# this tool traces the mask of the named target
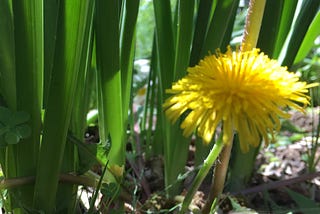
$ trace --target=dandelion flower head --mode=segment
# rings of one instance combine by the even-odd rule
[[[235,130],[239,136],[241,149],[245,152],[249,150],[249,144],[255,147],[260,144],[262,137],[266,145],[270,144],[268,135],[280,130],[280,118],[287,118],[291,116],[285,112],[285,107],[292,107],[303,112],[303,108],[298,104],[308,105],[310,98],[306,94],[309,88],[316,85],[304,82],[300,82],[297,75],[288,71],[286,67],[280,66],[276,60],[269,59],[268,56],[256,49],[249,51],[233,51],[229,47],[225,54],[218,52],[214,55],[205,57],[197,66],[188,68],[188,74],[177,82],[173,84],[172,88],[165,91],[173,95],[167,99],[163,105],[166,112],[167,117],[175,123],[182,114],[186,115],[180,126],[183,130],[184,136],[189,136],[196,130],[198,135],[202,138],[205,143],[209,143],[212,139],[215,131],[218,125],[222,123],[223,129],[223,142],[227,144],[232,138]]]

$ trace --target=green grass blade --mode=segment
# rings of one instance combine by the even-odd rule
[[[279,59],[280,63],[289,67],[291,67],[294,61],[296,54],[297,54],[302,42],[311,23],[318,11],[319,10],[320,2],[319,0],[310,0],[308,1],[304,1],[299,14],[293,27],[289,39],[288,37],[287,45],[282,50]]]
[[[146,120],[149,114],[148,124],[148,128],[146,134],[146,159],[149,159],[153,155],[159,155],[163,154],[163,143],[160,138],[157,137],[157,135],[161,136],[162,130],[160,124],[161,117],[157,117],[155,126],[156,128],[155,133],[155,137],[152,137],[153,128],[154,122],[154,115],[159,115],[162,111],[162,106],[158,105],[156,101],[160,93],[156,93],[159,87],[159,84],[155,84],[157,77],[157,54],[155,38],[154,36],[150,66],[150,70],[148,83],[147,90],[146,100],[144,110],[145,111],[143,119],[142,124],[144,124],[144,129],[146,129]],[[157,107],[158,111],[154,114]]]
[[[290,30],[291,25],[293,20],[298,0],[291,0],[289,1],[283,1],[282,12],[281,19],[279,24],[279,28],[274,46],[273,54],[273,58],[278,58],[279,55],[284,44],[288,34]],[[269,4],[269,2],[266,3]]]
[[[85,36],[84,40],[86,43],[82,52],[81,60],[80,64],[79,75],[76,88],[77,95],[75,98],[71,119],[70,126],[69,130],[79,139],[83,139],[84,134],[87,126],[87,112],[89,111],[89,107],[90,99],[94,84],[94,72],[91,68],[91,62],[93,50],[93,31],[94,5],[94,1],[93,1],[89,11],[90,15],[87,20],[85,32]],[[79,172],[87,171],[87,167],[84,171],[81,167],[87,164],[82,164],[87,161],[82,159],[87,155],[79,148],[74,151],[76,171]]]
[[[158,116],[157,118],[160,129],[161,130],[157,130],[157,134],[164,136],[162,138],[164,159],[165,171],[165,185],[168,186],[175,180],[171,177],[172,155],[174,151],[174,147],[172,145],[172,137],[174,131],[170,123],[166,118],[162,109],[162,104],[165,99],[168,95],[165,94],[165,90],[171,87],[174,76],[175,50],[172,24],[171,9],[170,1],[166,0],[162,1],[154,0],[153,2],[154,6],[154,10],[156,26],[155,30],[156,40],[156,50],[157,62],[153,65],[157,65],[156,69],[158,70],[159,86],[160,90],[158,95],[160,101],[157,106]]]
[[[308,30],[305,36],[298,52],[295,58],[294,63],[296,63],[304,59],[307,55],[314,44],[315,39],[320,35],[320,13],[318,10],[317,14],[314,19],[310,25]]]
[[[14,21],[15,62],[16,74],[16,98],[17,102],[15,108],[20,111],[24,111],[30,114],[31,118],[29,122],[32,132],[30,137],[21,141],[16,145],[8,147],[8,161],[7,165],[9,170],[8,177],[16,176],[20,177],[25,176],[34,176],[35,172],[39,146],[41,123],[42,91],[43,52],[43,20],[42,1],[12,1],[12,5]],[[28,208],[32,207],[32,202],[33,186],[26,186],[18,189],[14,194],[14,201],[17,203],[12,206]],[[15,168],[11,163],[16,164]]]
[[[110,1],[98,0],[96,3],[96,46],[98,89],[98,96],[99,112],[99,121],[103,129],[99,128],[104,138],[100,139],[105,144],[107,140],[106,138],[109,132],[112,142],[111,149],[108,157],[110,166],[116,165],[123,166],[125,161],[125,147],[124,136],[125,132],[124,128],[123,119],[122,88],[121,82],[119,37],[120,33],[119,31],[120,25],[120,3],[117,1]]]
[[[175,63],[174,70],[175,71],[174,78],[175,81],[183,77],[186,73],[187,68],[189,64],[190,54],[191,45],[193,36],[193,27],[194,11],[195,1],[187,1],[179,0],[178,3],[178,14],[177,12],[178,17],[176,41]]]
[[[132,80],[132,75],[134,58],[135,36],[135,32],[140,0],[126,0],[123,2],[124,6],[122,7],[123,13],[122,17],[121,38],[120,36],[121,43],[120,48],[121,46],[121,63],[122,95],[123,111],[124,121],[126,125],[128,118],[127,120],[128,111],[130,100]]]
[[[174,41],[173,36],[172,21],[171,12],[170,1],[166,0],[153,0],[156,25],[156,33],[157,53],[159,61],[159,65],[160,71],[159,75],[161,88],[163,95],[165,90],[170,87],[173,80],[174,70],[174,61],[175,57],[174,53]]]
[[[223,44],[227,43],[225,41],[226,39],[230,41],[231,37],[230,31],[229,28],[233,28],[233,24],[234,18],[236,14],[236,8],[237,8],[239,4],[239,0],[233,1],[235,0],[227,0],[223,1],[218,1],[213,15],[212,21],[211,21],[203,48],[201,52],[201,58],[207,55],[209,51],[210,52],[214,54],[217,48],[221,48],[222,51],[226,50],[226,47],[222,47],[222,43]],[[227,35],[228,31],[230,35]]]
[[[0,0],[0,12],[1,16],[0,23],[0,36],[1,34],[0,47],[0,94],[4,102],[5,103],[0,103],[1,105],[6,104],[9,108],[14,109],[16,108],[16,87],[15,80],[16,82],[15,75],[15,60],[14,39],[12,12],[10,6],[7,0]]]
[[[274,46],[276,41],[279,30],[280,22],[281,21],[282,9],[284,2],[284,0],[280,0],[278,1],[267,1],[265,7],[264,14],[262,22],[258,40],[257,47],[259,48],[268,55],[271,56],[273,55]]]
[[[88,17],[85,24],[84,23],[85,28],[83,47],[81,54],[80,64],[78,73],[78,77],[76,85],[76,95],[74,99],[72,114],[69,129],[71,131],[80,139],[83,139],[84,134],[86,126],[86,117],[88,110],[89,96],[91,93],[90,88],[91,84],[89,75],[92,76],[91,65],[92,42],[93,28],[94,1],[89,1],[90,5],[88,7]],[[56,204],[59,204],[59,213],[69,213],[71,214],[75,212],[77,195],[78,185],[60,184],[58,190]],[[79,157],[78,148],[72,143],[68,140],[65,146],[63,161],[61,167],[61,171],[65,173],[72,172],[79,172]]]
[[[177,25],[175,38],[176,44],[175,52],[174,77],[174,81],[177,81],[178,79],[183,77],[186,73],[187,68],[189,64],[191,46],[193,35],[193,27],[194,5],[195,1],[187,1],[179,0],[177,3]],[[188,155],[189,144],[190,138],[185,138],[183,135],[178,123],[170,126],[170,139],[165,146],[165,150],[164,157],[166,161],[167,174],[165,175],[167,178],[167,186],[175,183],[168,191],[170,196],[172,196],[179,193],[181,190],[180,182],[176,183],[178,175],[183,173]],[[176,164],[170,164],[174,160]]]
[[[35,1],[13,1],[14,22],[15,36],[15,49],[16,75],[17,109],[28,112],[32,118],[30,123],[32,131],[32,134],[30,138],[17,147],[16,155],[20,158],[21,168],[22,171],[17,174],[21,176],[34,175],[35,171],[35,167],[38,151],[41,121],[42,93],[42,82],[43,60],[43,34],[42,1],[33,2]]]
[[[197,64],[202,56],[200,55],[203,47],[203,44],[205,40],[207,30],[210,23],[211,18],[212,10],[214,10],[213,5],[213,1],[201,0],[200,1],[198,7],[197,16],[195,26],[194,35],[191,54],[190,59],[190,66],[193,66]]]
[[[44,86],[43,88],[44,92],[44,99],[43,101],[45,107],[46,103],[46,102],[50,84],[51,72],[52,72],[54,56],[57,29],[58,19],[59,8],[60,0],[47,0],[43,2],[44,18],[44,84],[43,82]]]
[[[0,12],[1,16],[0,23],[0,33],[1,37],[0,42],[0,106],[5,105],[12,109],[16,109],[16,84],[15,61],[14,36],[13,27],[12,12],[10,8],[9,2],[6,0],[0,0]],[[1,147],[0,152],[0,163],[3,170],[5,176],[7,176],[7,168],[11,167],[5,164],[6,160],[6,149]],[[15,167],[15,163],[9,163],[11,164]]]
[[[312,199],[307,197],[300,193],[293,191],[288,188],[286,188],[286,190],[289,195],[294,201],[297,205],[299,210],[301,213],[316,214],[320,212],[320,207],[318,203],[317,203]]]
[[[87,20],[90,15],[89,12],[90,2],[73,0],[66,2],[62,2],[59,6],[59,16],[57,33],[57,37],[51,83],[47,102],[44,120],[44,128],[40,154],[39,159],[38,172],[36,178],[36,182],[34,200],[34,204],[35,208],[46,213],[54,213],[56,205],[55,202],[59,176],[64,152],[67,134],[71,116],[72,105],[75,95],[76,84],[80,63],[82,50],[84,45],[85,31]]]

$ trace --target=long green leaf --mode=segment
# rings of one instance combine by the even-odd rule
[[[288,44],[283,48],[279,57],[279,62],[284,65],[291,67],[294,61],[296,54],[297,54],[303,40],[308,29],[310,24],[319,10],[320,2],[319,0],[307,0],[309,1],[304,1],[299,14],[292,29],[291,28],[292,33],[289,34],[289,39],[288,37],[286,43]]]
[[[44,121],[43,134],[40,154],[39,159],[38,172],[36,178],[36,182],[34,200],[34,204],[35,208],[46,213],[54,213],[56,205],[55,202],[59,176],[64,152],[67,134],[71,116],[72,105],[75,95],[75,90],[80,63],[82,50],[84,45],[85,31],[87,20],[90,15],[89,10],[91,4],[90,1],[83,1],[72,0],[61,2],[59,6],[59,18],[58,23],[57,36],[51,82],[48,97]]]
[[[302,60],[306,57],[309,52],[311,48],[314,44],[315,39],[320,35],[320,13],[318,10],[317,14],[314,19],[310,25],[308,30],[305,36],[298,52],[295,58],[294,64]]]
[[[44,101],[43,99],[44,106],[46,105],[47,97],[51,80],[51,76],[53,65],[55,49],[56,40],[59,9],[60,0],[47,0],[43,2],[44,18],[44,78],[43,88],[44,92]]]
[[[181,78],[186,74],[186,70],[189,64],[191,45],[193,37],[193,25],[195,1],[184,1],[178,0],[178,18],[177,29],[175,54],[174,77],[175,81]]]
[[[20,142],[17,145],[8,147],[7,154],[8,177],[16,176],[20,177],[25,176],[31,176],[35,175],[36,163],[38,156],[41,122],[42,92],[43,51],[43,26],[42,1],[32,1],[12,1],[12,5],[14,21],[15,62],[16,74],[16,96],[17,102],[15,108],[20,111],[24,111],[31,115],[31,119],[29,123],[32,133],[30,137]],[[16,202],[13,206],[24,207],[30,208],[32,204],[33,186],[18,188],[13,197]],[[10,163],[15,163],[15,167]]]
[[[153,0],[154,7],[156,26],[156,39],[159,63],[160,73],[159,72],[160,78],[160,84],[164,95],[165,88],[166,89],[170,87],[173,80],[174,68],[174,44],[172,24],[172,20],[170,2],[169,0]]]
[[[198,8],[196,21],[195,26],[194,35],[191,54],[190,59],[190,66],[193,66],[197,64],[202,56],[200,55],[202,50],[209,24],[210,24],[211,17],[212,11],[214,11],[213,5],[213,1],[201,0],[200,0]]]
[[[162,142],[164,146],[164,154],[165,158],[164,162],[165,168],[165,185],[167,186],[172,183],[172,179],[170,175],[170,165],[172,165],[171,158],[172,151],[173,147],[170,147],[171,141],[172,132],[171,125],[166,119],[164,114],[162,110],[161,104],[164,100],[167,95],[165,95],[165,90],[170,87],[173,80],[174,74],[174,63],[175,51],[172,24],[171,8],[170,1],[166,0],[153,0],[156,26],[155,32],[156,38],[156,50],[157,62],[152,66],[157,65],[158,76],[159,82],[159,94],[158,94],[160,102],[159,102],[157,107],[158,115],[158,122],[160,128],[159,132],[163,137]]]
[[[17,110],[25,111],[29,113],[32,119],[31,120],[32,135],[29,139],[17,146],[17,157],[21,160],[17,161],[22,164],[19,168],[22,170],[17,175],[23,176],[30,175],[34,175],[35,171],[35,167],[38,151],[40,131],[41,121],[42,93],[42,82],[43,60],[43,34],[42,1],[13,1],[14,22],[15,40],[15,52],[16,74]]]
[[[124,6],[122,8],[122,19],[123,17],[122,23],[120,40],[121,40],[120,46],[121,48],[121,68],[122,98],[124,122],[126,125],[128,118],[127,120],[128,111],[131,95],[133,63],[134,62],[135,32],[140,0],[127,0],[123,1]]]
[[[122,92],[120,58],[120,43],[119,38],[120,34],[119,30],[120,26],[120,2],[116,1],[110,1],[98,0],[96,3],[96,49],[98,89],[99,121],[104,129],[99,128],[103,138],[100,138],[103,143],[107,142],[106,136],[110,135],[112,144],[110,152],[108,157],[110,166],[116,165],[123,166],[125,161],[125,153],[124,130],[123,115]]]
[[[285,0],[281,0],[277,1],[266,1],[265,9],[260,31],[257,47],[261,49],[262,51],[270,56],[272,56],[276,39],[279,31],[279,29],[284,1]]]
[[[298,206],[299,210],[303,213],[314,214],[316,214],[320,212],[320,206],[313,200],[308,198],[301,194],[296,192],[289,189],[286,189],[286,190],[291,198],[293,199]]]
[[[206,39],[201,52],[201,57],[203,57],[209,53],[207,52],[215,53],[215,52],[217,48],[221,48],[222,51],[226,50],[226,47],[222,47],[222,43],[223,44],[227,43],[225,42],[226,38],[229,42],[231,38],[231,36],[229,28],[233,29],[233,24],[234,18],[236,14],[236,8],[238,7],[239,1],[240,0],[227,0],[221,1],[221,0],[217,2],[217,3],[206,37]],[[228,31],[230,35],[226,35]]]
[[[7,106],[12,109],[16,109],[16,101],[15,66],[15,59],[14,38],[12,12],[9,4],[7,0],[0,0],[0,12],[1,16],[0,23],[0,36],[1,34],[0,46],[0,93],[4,101]],[[3,105],[4,103],[0,103]]]
[[[12,12],[9,4],[7,0],[0,0],[0,12],[1,16],[0,23],[0,33],[1,37],[0,42],[0,105],[7,105],[11,109],[16,109],[16,85],[15,60],[14,37],[13,27]],[[6,152],[6,148],[0,148],[0,163],[3,170],[5,176],[7,176],[7,167],[5,163]],[[14,166],[16,164],[10,163]]]
[[[290,27],[292,23],[296,8],[298,0],[291,0],[289,1],[283,1],[283,6],[281,18],[279,25],[279,29],[277,34],[277,38],[274,45],[273,58],[278,58],[278,57],[286,39],[288,34],[290,30]],[[269,2],[266,3],[269,4]]]
[[[176,81],[184,76],[188,67],[190,58],[191,45],[193,36],[193,28],[194,6],[195,6],[194,1],[187,1],[179,0],[177,3],[177,25],[175,38],[176,44],[175,53],[174,76],[174,80]],[[178,175],[184,172],[185,165],[188,155],[189,143],[190,139],[184,137],[178,123],[171,126],[170,135],[170,140],[165,146],[165,151],[170,151],[170,153],[164,153],[165,159],[167,164],[166,166],[167,174],[165,175],[167,178],[167,186],[176,183]],[[172,186],[169,190],[169,195],[172,196],[179,193],[181,190],[180,182]],[[177,164],[170,164],[173,160]]]

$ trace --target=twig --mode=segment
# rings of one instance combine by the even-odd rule
[[[302,175],[297,177],[284,180],[277,181],[253,187],[243,190],[236,192],[230,193],[233,195],[243,195],[255,193],[273,189],[278,188],[285,186],[291,185],[297,183],[303,182],[304,181],[313,179],[317,177],[320,177],[320,170],[319,172],[311,173]]]

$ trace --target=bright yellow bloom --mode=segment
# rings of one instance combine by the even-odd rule
[[[234,52],[229,48],[226,54],[219,53],[207,57],[196,66],[188,69],[188,74],[183,78],[174,84],[166,93],[175,94],[167,99],[163,106],[165,107],[167,117],[174,122],[184,113],[187,113],[181,125],[184,136],[190,136],[195,129],[198,135],[203,138],[205,143],[209,143],[212,139],[217,126],[222,122],[223,128],[223,143],[229,143],[235,130],[239,135],[241,148],[244,152],[249,151],[249,145],[258,146],[262,137],[267,146],[269,143],[268,134],[273,135],[274,131],[279,131],[280,127],[280,117],[287,118],[291,116],[283,110],[288,106],[303,111],[303,108],[296,103],[305,105],[309,104],[309,98],[306,94],[309,88],[317,84],[308,84],[305,82],[300,82],[297,75],[287,71],[287,68],[279,65],[276,60],[272,60],[262,53],[259,53],[259,48],[244,52],[238,51]]]

